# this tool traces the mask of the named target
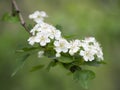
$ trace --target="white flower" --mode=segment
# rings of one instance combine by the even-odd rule
[[[55,30],[57,29],[53,26],[47,23],[43,23],[42,22],[41,27],[39,30],[42,32],[47,32],[47,33],[49,37],[49,38],[59,40],[57,39],[61,38],[61,34],[60,30]]]
[[[52,39],[56,38],[54,39],[59,40],[60,37],[61,39],[61,32],[60,31],[55,29],[51,29],[50,34],[50,38]]]
[[[60,53],[56,53],[56,57],[60,57],[62,55]]]
[[[34,45],[34,44],[37,40],[36,36],[31,36],[28,40],[28,41],[30,45]]]
[[[35,32],[38,32],[40,28],[40,24],[36,24],[33,28],[32,30],[31,28],[30,34],[31,32],[33,36],[34,35],[37,33]]]
[[[30,32],[33,36],[31,36],[28,40],[28,41],[30,45],[34,45],[35,43],[39,43],[41,47],[42,46],[46,46],[49,42],[50,44],[50,41],[54,41],[54,48],[56,52],[56,57],[60,57],[61,56],[61,52],[65,53],[69,52],[68,53],[72,56],[79,51],[80,56],[82,56],[85,61],[90,61],[95,60],[96,56],[95,58],[96,55],[99,60],[103,60],[103,53],[101,48],[99,44],[94,37],[88,37],[83,40],[78,40],[78,39],[70,41],[70,44],[66,39],[62,38],[61,31],[56,29],[54,26],[44,22],[44,18],[49,16],[43,11],[35,11],[33,14],[29,15],[29,18],[34,20],[37,24],[32,28]],[[39,51],[38,53],[38,57],[41,57],[44,53],[44,51]]]
[[[82,45],[83,50],[80,51],[80,55],[84,57],[83,58],[86,60],[84,61],[91,61],[95,58],[95,54],[99,60],[103,60],[103,53],[101,48],[99,44],[95,39],[94,37],[88,37],[90,38],[85,38],[85,40],[82,40],[81,47]],[[91,58],[90,56],[91,54]],[[93,59],[93,57],[94,57],[94,58]]]
[[[53,26],[47,23],[42,23],[41,26],[41,30],[39,31],[43,31],[47,32],[48,36],[52,39],[54,39],[54,37],[57,41],[60,37],[61,39],[61,32],[59,30],[55,30],[57,29]]]
[[[29,15],[29,18],[32,19],[37,23],[41,23],[44,19],[46,17],[48,17],[46,13],[43,11],[35,11],[33,14]]]
[[[35,36],[30,37],[29,40],[28,40],[31,45],[34,45],[35,41],[36,43],[40,43],[41,46],[44,46],[48,43],[50,43],[50,38],[53,39],[55,38],[57,41],[61,36],[61,32],[59,30],[55,30],[57,29],[53,26],[49,24],[42,22],[43,23],[36,24],[30,32],[33,33],[31,34]]]
[[[54,34],[56,40],[59,40],[62,36],[61,35],[61,31],[60,30],[56,30]]]
[[[48,43],[50,43],[50,39],[48,37],[47,33],[39,32],[39,34],[38,32],[36,36],[37,40],[37,43],[40,43],[41,46],[44,46]]]
[[[92,50],[88,50],[84,51],[82,49],[80,52],[81,57],[82,55],[85,61],[90,61],[94,60],[94,52]]]
[[[86,37],[84,41],[84,42],[89,43],[95,43],[96,41],[94,37]]]
[[[44,51],[39,51],[38,54],[39,59],[40,58],[43,57]]]
[[[78,51],[80,48],[80,40],[72,40],[74,41],[70,41],[70,47],[69,54],[72,55],[74,55],[77,51],[78,53]]]
[[[97,41],[94,45],[96,52],[97,57],[101,60],[103,60],[103,53],[101,48],[98,42]]]
[[[39,25],[41,26],[39,30],[39,31],[43,32],[47,32],[49,35],[51,32],[51,30],[55,30],[55,27],[47,23],[44,23],[44,22]]]
[[[100,50],[98,50],[96,54],[99,59],[101,60],[105,59],[103,57],[103,52]]]
[[[59,40],[54,42],[54,44],[55,48],[53,49],[55,49],[57,53],[64,52],[65,54],[68,50],[70,46],[67,40],[63,38],[59,39]]]

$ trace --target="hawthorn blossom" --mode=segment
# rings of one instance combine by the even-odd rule
[[[54,39],[59,40],[60,37],[61,39],[61,34],[60,30],[52,29],[51,28],[50,35],[51,40],[52,39],[56,38]]]
[[[56,40],[60,38],[61,37],[61,33],[60,30],[55,30],[57,29],[53,26],[47,23],[43,22],[39,24],[34,27],[34,30],[33,28],[31,32],[35,33],[36,32],[46,32],[48,36],[52,39],[54,39],[55,37]]]
[[[43,22],[40,24],[40,28],[37,30],[40,32],[46,32],[48,36],[49,35],[50,35],[52,30],[53,30],[57,29],[53,26],[47,23]]]
[[[55,51],[56,49],[57,54],[60,53],[58,54],[62,53],[60,52],[67,53],[68,50],[70,46],[67,40],[63,38],[60,39],[54,42],[55,49],[54,47]]]
[[[29,18],[32,19],[37,23],[40,23],[45,20],[43,19],[46,17],[48,17],[46,13],[43,11],[35,11],[34,13],[29,15]]]
[[[95,43],[96,41],[94,37],[86,37],[84,40],[84,42],[89,43]]]
[[[90,37],[88,38],[84,38],[86,39],[82,40],[81,47],[82,45],[83,50],[80,51],[80,55],[83,56],[84,60],[87,61],[91,61],[95,59],[95,55],[96,55],[98,59],[103,60],[103,55],[102,50],[99,44],[95,39],[94,37]]]
[[[95,47],[97,57],[101,60],[103,60],[103,55],[102,48],[101,48],[99,43],[97,41],[94,45],[94,49]]]
[[[78,53],[78,51],[80,48],[80,40],[72,40],[74,41],[70,41],[70,47],[69,54],[73,56],[77,51]]]
[[[80,53],[81,56],[83,56],[83,59],[86,61],[90,61],[94,60],[94,52],[91,51],[93,50],[85,50],[87,51],[81,50]]]
[[[30,34],[31,32],[33,36],[34,35],[37,33],[35,32],[38,32],[40,28],[40,24],[36,24],[33,28],[32,30],[31,28]]]
[[[34,45],[37,40],[36,36],[31,36],[28,40],[28,41],[30,45]]]
[[[43,32],[39,32],[38,34],[37,32],[36,39],[37,39],[37,43],[40,43],[41,46],[46,46],[47,43],[50,43],[50,39],[48,37],[47,33]]]
[[[42,46],[45,46],[53,41],[54,42],[53,45],[54,48],[52,49],[55,49],[56,53],[56,57],[60,57],[61,56],[61,52],[70,54],[72,57],[75,53],[79,52],[79,55],[83,57],[84,61],[91,61],[95,60],[96,57],[96,55],[99,60],[103,60],[103,53],[99,43],[98,43],[94,37],[88,37],[83,40],[78,40],[78,39],[70,41],[70,43],[65,39],[62,37],[61,33],[62,32],[54,27],[54,26],[44,22],[44,18],[48,16],[47,15],[44,11],[35,11],[33,14],[29,15],[29,18],[34,20],[37,24],[32,28],[30,32],[32,35],[28,40],[28,41],[30,45],[34,45],[35,43],[39,43],[41,47]],[[39,51],[38,53],[39,55],[37,56],[41,57],[44,52],[45,51]]]

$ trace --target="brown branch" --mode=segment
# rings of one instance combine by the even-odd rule
[[[31,35],[32,35],[29,31],[28,27],[27,27],[22,15],[19,8],[18,7],[18,6],[15,0],[12,0],[12,15],[15,16],[17,14],[19,18],[21,24],[27,32]]]

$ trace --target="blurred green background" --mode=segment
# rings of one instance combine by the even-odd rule
[[[45,20],[48,22],[54,25],[59,24],[64,27],[63,28],[63,34],[66,35],[76,35],[72,38],[77,38],[81,39],[87,36],[94,36],[101,44],[103,49],[105,61],[107,64],[100,67],[88,67],[92,70],[95,71],[96,75],[95,79],[89,83],[89,89],[87,90],[120,90],[120,0],[16,0],[21,11],[27,23],[33,22],[28,19],[28,15],[32,13],[36,10],[42,10],[46,11],[49,16],[50,17]],[[28,46],[27,41],[29,35],[19,23],[0,22],[0,77],[0,90],[85,90],[81,88],[80,84],[75,82],[71,76],[66,75],[68,71],[64,70],[64,69],[57,66],[54,68],[52,68],[50,72],[48,72],[44,69],[34,72],[29,72],[32,66],[37,65],[40,63],[44,63],[48,64],[49,60],[47,59],[38,59],[36,54],[33,55],[28,58],[27,61],[22,69],[13,77],[10,76],[19,63],[19,59],[18,58],[23,55],[17,54],[16,55],[15,50],[20,48],[21,47]],[[0,17],[6,12],[10,12],[11,10],[11,4],[10,0],[0,0]]]

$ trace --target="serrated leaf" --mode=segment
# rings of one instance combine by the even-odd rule
[[[18,53],[26,52],[38,49],[38,47],[26,47],[20,50],[16,50],[17,54]]]
[[[56,61],[54,60],[52,61],[48,64],[48,65],[46,69],[49,71],[51,68],[52,66],[53,68],[56,64]]]
[[[107,64],[103,61],[99,61],[95,60],[94,61],[90,61],[84,62],[85,65],[94,66],[100,66],[102,64]]]
[[[49,58],[55,58],[55,51],[54,51],[50,49],[51,50],[46,50],[44,53],[44,55],[48,57]]]
[[[55,29],[62,30],[63,30],[63,27],[62,26],[57,24],[55,27],[57,28]]]
[[[11,77],[15,76],[18,71],[23,68],[24,65],[26,60],[30,55],[31,54],[27,54],[25,55],[20,59],[20,63],[13,73],[12,72]]]
[[[5,13],[5,15],[4,13],[1,19],[2,21],[6,21],[10,18],[10,14],[9,13]]]
[[[19,22],[19,20],[18,16],[13,16],[9,13],[5,13],[2,17],[1,19],[2,21],[13,22],[14,23]]]
[[[74,79],[79,82],[80,82],[81,86],[86,89],[88,88],[88,82],[93,79],[95,78],[95,73],[93,71],[89,70],[78,70],[76,71],[75,71],[74,75]]]
[[[30,24],[27,26],[30,31],[33,27],[34,26]]]
[[[77,71],[75,71],[73,75],[73,79],[78,82],[80,77],[78,69]]]
[[[31,47],[27,48],[27,47],[22,49],[25,51],[29,51],[34,50],[39,48],[37,47]]]
[[[67,74],[68,76],[74,74],[72,72],[68,72]]]
[[[59,59],[58,57],[58,61],[64,63],[72,63],[74,61],[73,58],[65,56],[61,56]]]
[[[45,66],[43,65],[37,65],[33,67],[32,68],[30,71],[31,72],[33,72],[41,69]]]

